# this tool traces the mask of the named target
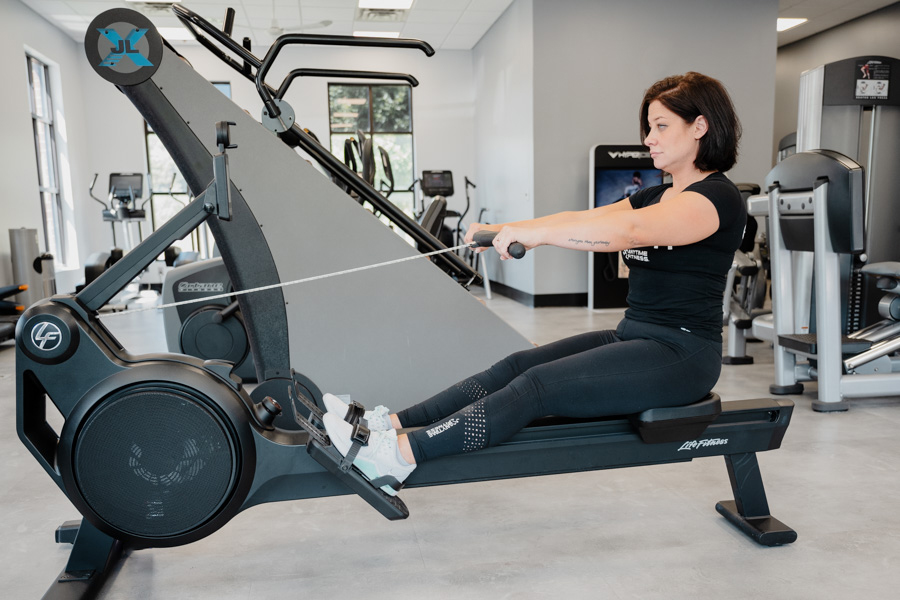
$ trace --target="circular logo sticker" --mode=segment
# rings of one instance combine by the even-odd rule
[[[100,14],[91,22],[85,35],[84,47],[88,60],[95,71],[105,79],[116,85],[135,85],[145,81],[154,75],[162,59],[163,43],[154,25],[144,16],[136,11],[125,9],[111,9]]]
[[[50,352],[59,347],[62,341],[63,337],[61,329],[54,323],[49,321],[43,321],[38,324],[32,329],[30,337],[32,343],[36,349],[46,352]]]

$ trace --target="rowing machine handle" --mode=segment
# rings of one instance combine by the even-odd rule
[[[476,232],[473,239],[475,245],[479,247],[490,247],[497,232],[484,230]],[[525,255],[526,251],[525,247],[520,242],[513,242],[508,249],[509,254],[515,258],[520,259]]]

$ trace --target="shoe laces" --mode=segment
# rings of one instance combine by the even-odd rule
[[[396,442],[396,434],[391,435],[392,431],[372,431],[369,441],[368,448],[371,457],[388,454],[388,457],[392,456],[395,452],[394,446]]]
[[[390,411],[385,405],[379,405],[374,408],[366,419],[369,425],[369,428],[373,430],[386,430],[393,429],[388,419]]]

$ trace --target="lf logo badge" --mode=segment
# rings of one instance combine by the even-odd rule
[[[85,35],[85,51],[88,59],[95,71],[105,79],[117,85],[127,86],[142,83],[154,75],[162,59],[163,45],[162,40],[152,23],[140,13],[126,9],[112,9],[101,14],[92,21]]]
[[[39,350],[49,352],[58,348],[62,340],[62,333],[59,327],[54,323],[46,321],[40,323],[33,328],[31,334],[31,340],[33,345]]]

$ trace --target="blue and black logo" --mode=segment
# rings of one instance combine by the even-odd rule
[[[153,24],[140,13],[126,9],[112,9],[97,16],[90,25],[85,37],[85,51],[93,69],[105,79],[117,85],[134,85],[147,80],[156,72],[162,57],[162,41]]]

